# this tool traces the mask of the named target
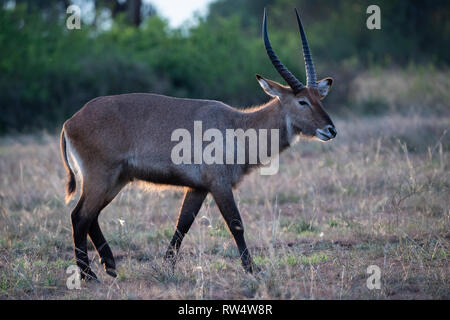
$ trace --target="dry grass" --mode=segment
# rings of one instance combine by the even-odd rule
[[[431,65],[427,66],[421,65],[412,65],[407,68],[401,69],[387,69],[375,67],[360,73],[352,80],[349,89],[350,94],[349,99],[354,102],[351,106],[351,110],[357,110],[372,114],[382,114],[388,112],[400,112],[404,113],[412,110],[416,113],[426,115],[433,113],[450,115],[448,101],[450,101],[450,70],[446,67],[438,69]]]
[[[173,274],[164,264],[162,258],[174,229],[181,196],[180,192],[148,193],[134,186],[126,187],[100,217],[100,223],[115,255],[118,268],[118,278],[114,280],[103,272],[91,247],[92,265],[101,282],[83,283],[81,290],[67,290],[65,268],[73,264],[70,217],[70,208],[63,203],[65,177],[59,155],[57,136],[45,135],[5,137],[0,142],[0,298],[13,299],[210,299],[219,298],[246,299],[387,299],[450,298],[449,274],[450,162],[450,118],[387,115],[383,117],[364,119],[357,118],[337,121],[339,136],[332,143],[302,142],[282,155],[280,172],[275,176],[259,176],[257,171],[248,177],[235,193],[246,228],[247,242],[255,260],[262,270],[254,275],[244,274],[234,243],[209,195],[197,219],[182,246],[182,256]],[[368,265],[378,265],[381,269],[381,290],[368,290],[366,285]]]

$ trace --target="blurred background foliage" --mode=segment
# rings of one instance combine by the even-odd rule
[[[242,107],[265,102],[267,98],[255,80],[255,73],[283,82],[267,58],[261,37],[262,8],[267,7],[269,11],[269,31],[274,48],[281,59],[300,80],[304,80],[303,58],[293,8],[300,9],[314,57],[319,78],[332,75],[336,81],[326,105],[335,112],[378,113],[387,110],[415,107],[442,112],[448,112],[449,91],[448,67],[450,60],[450,2],[443,0],[426,1],[382,0],[374,1],[334,0],[216,0],[210,4],[209,13],[204,17],[197,17],[195,22],[175,29],[170,27],[167,21],[160,17],[151,3],[138,0],[83,0],[83,8],[89,8],[89,13],[82,12],[81,30],[67,30],[66,25],[66,9],[73,1],[0,0],[0,133],[29,131],[42,128],[54,129],[95,96],[135,92],[151,92],[182,97],[217,99],[238,107]],[[366,25],[366,9],[372,3],[381,7],[382,30],[367,30]],[[387,96],[383,90],[396,93]]]

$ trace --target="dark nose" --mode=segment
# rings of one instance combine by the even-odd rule
[[[331,126],[328,126],[328,131],[333,138],[337,135],[337,129],[336,131],[335,127]]]

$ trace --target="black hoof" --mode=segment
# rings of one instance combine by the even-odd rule
[[[260,267],[256,265],[252,262],[253,263],[243,265],[244,271],[251,274],[255,273],[258,273],[262,271],[261,267]]]
[[[115,269],[110,268],[106,268],[105,266],[105,270],[107,274],[114,278],[118,277],[117,276],[116,271],[115,273]]]
[[[94,280],[98,280],[98,279],[96,275],[91,269],[86,269],[88,270],[83,270],[80,272],[80,276],[81,280],[88,281]]]
[[[164,259],[164,260],[169,261],[173,261],[175,258],[175,253],[172,249],[168,249],[165,254]]]
[[[164,257],[164,261],[168,264],[172,266],[172,269],[175,265],[177,260],[177,255],[172,250],[168,250],[165,255]]]
[[[253,273],[259,273],[263,271],[263,268],[259,267],[261,266],[253,265]]]
[[[107,274],[115,278],[117,275],[115,271],[115,263],[114,259],[108,258],[100,258],[100,264],[102,264]]]

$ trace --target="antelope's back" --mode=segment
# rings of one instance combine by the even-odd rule
[[[166,163],[171,161],[171,150],[177,142],[171,141],[172,133],[177,129],[182,128],[188,130],[193,135],[194,121],[202,121],[203,130],[210,128],[232,128],[238,111],[218,101],[175,98],[155,94],[135,93],[119,95],[98,97],[90,101],[64,124],[64,129],[71,143],[81,152],[103,158],[106,161],[128,161],[137,165],[141,162]]]

